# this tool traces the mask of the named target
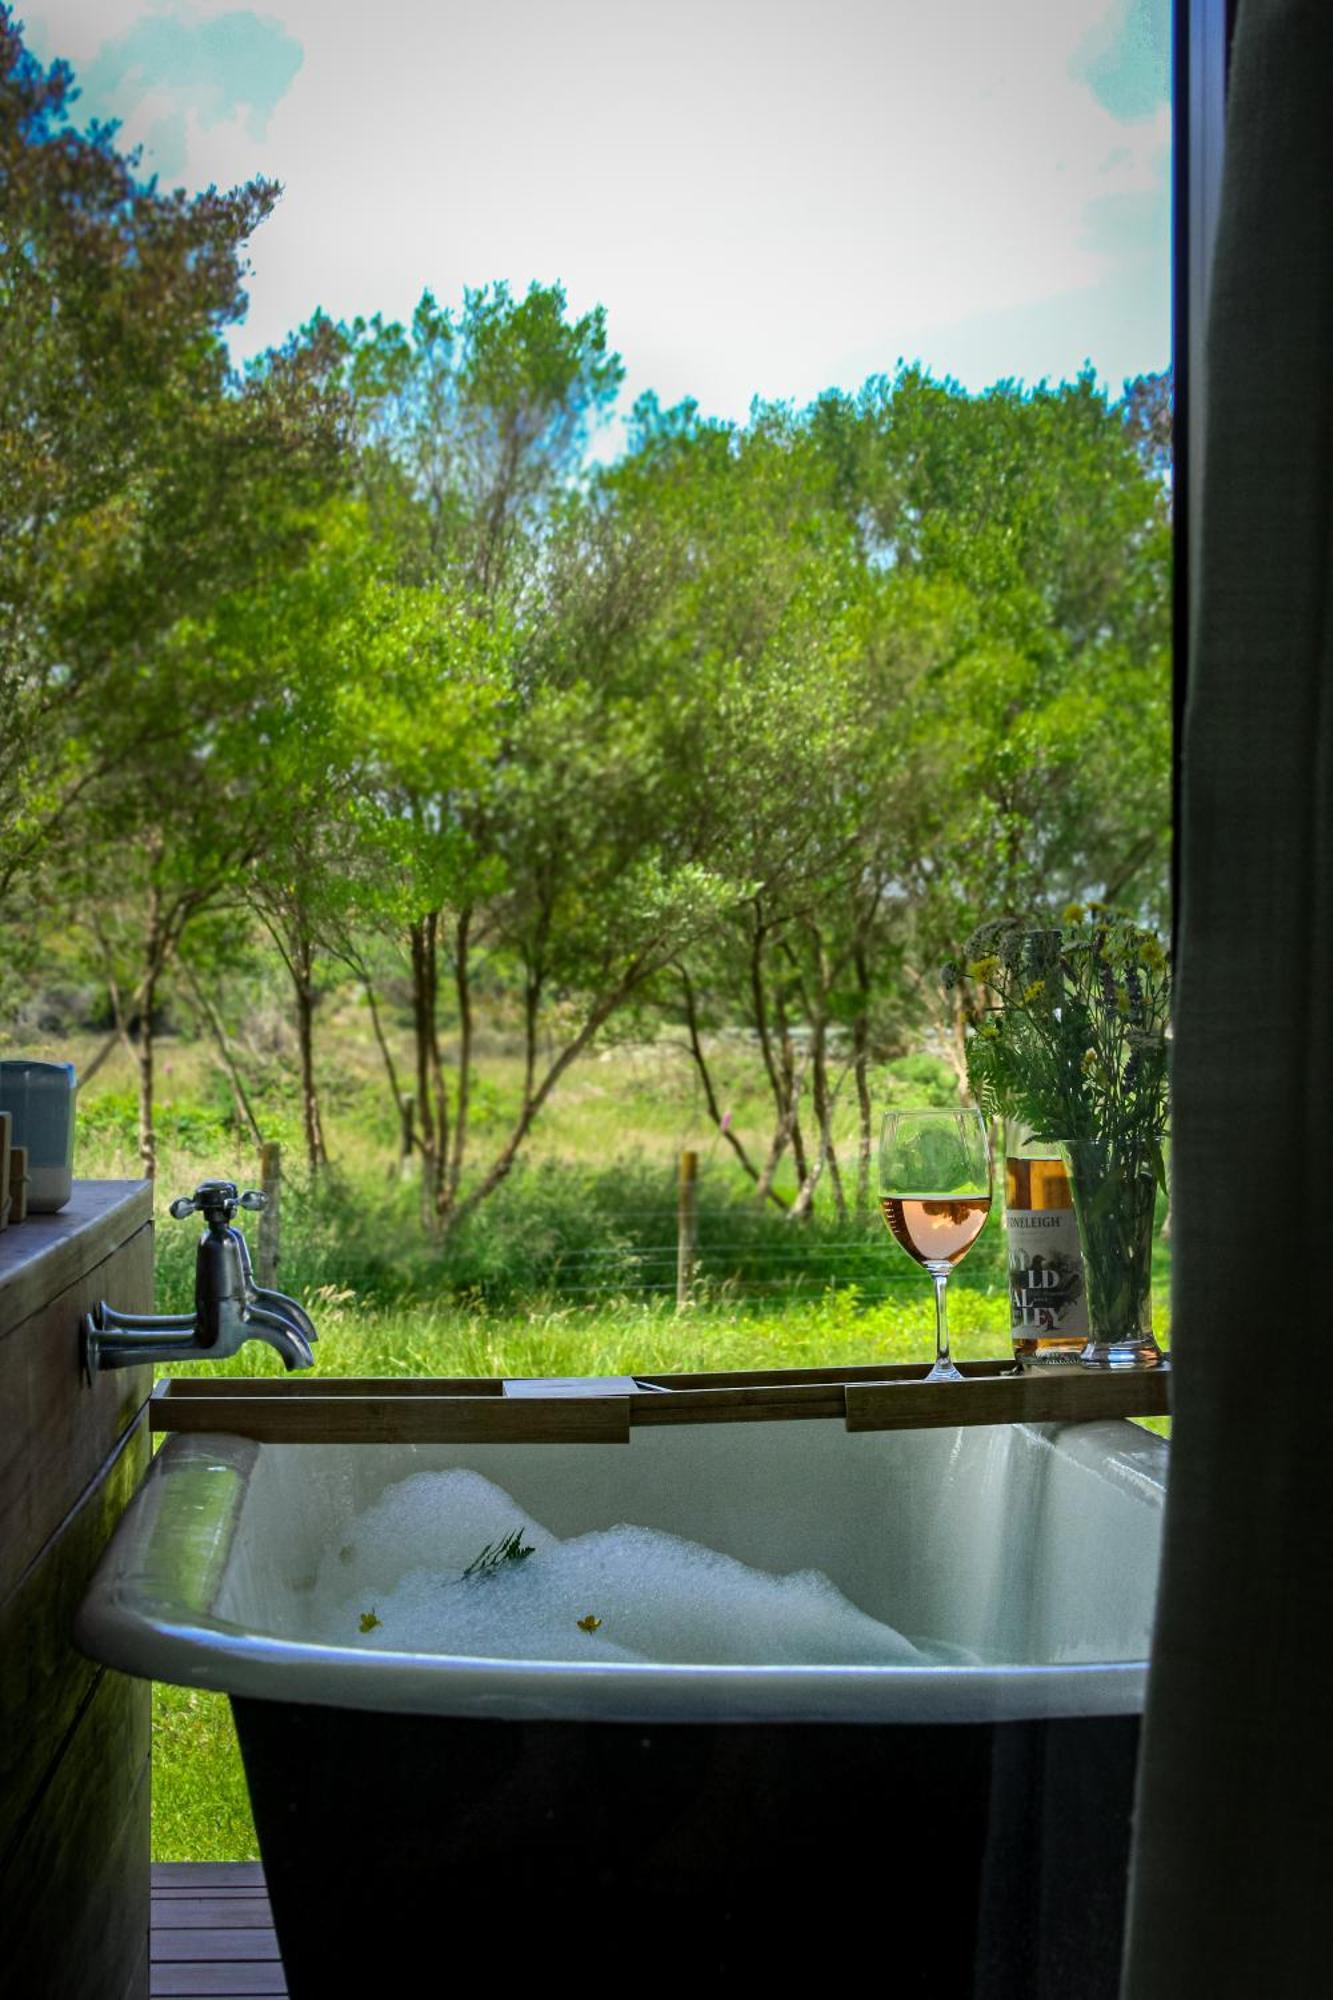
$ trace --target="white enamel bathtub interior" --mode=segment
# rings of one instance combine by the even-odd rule
[[[364,1446],[262,1445],[222,1436],[171,1438],[118,1530],[81,1611],[77,1635],[87,1652],[130,1673],[262,1698],[449,1716],[661,1720],[985,1721],[1056,1715],[1129,1714],[1141,1709],[1156,1582],[1167,1451],[1159,1438],[1124,1422],[852,1434],[829,1420],[641,1428],[627,1445]],[[563,1537],[624,1522],[667,1530],[771,1572],[822,1569],[858,1607],[903,1631],[967,1649],[978,1665],[743,1666],[484,1660],[335,1647],[312,1641],[311,1595],[318,1563],[362,1509],[407,1475],[456,1467],[476,1469],[512,1494],[521,1513]]]

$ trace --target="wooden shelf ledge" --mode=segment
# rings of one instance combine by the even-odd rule
[[[1170,1414],[1170,1368],[1112,1373],[1079,1369],[1020,1373],[1007,1361],[963,1363],[961,1383],[927,1383],[927,1365],[642,1377],[634,1392],[573,1394],[563,1379],[559,1391],[543,1395],[540,1381],[523,1385],[523,1394],[506,1394],[503,1381],[484,1378],[427,1378],[171,1379],[158,1383],[150,1403],[150,1425],[154,1431],[221,1432],[274,1443],[626,1443],[637,1427],[841,1418],[849,1432],[1160,1416]]]

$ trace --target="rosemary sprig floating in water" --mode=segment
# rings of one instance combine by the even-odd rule
[[[462,1573],[463,1580],[475,1577],[496,1575],[504,1563],[521,1561],[534,1553],[534,1546],[522,1544],[524,1528],[520,1526],[498,1541],[486,1545]]]

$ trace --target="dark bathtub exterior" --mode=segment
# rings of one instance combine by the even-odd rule
[[[883,1991],[955,2000],[1113,2000],[1117,1992],[1138,1721],[1134,1716],[947,1725],[661,1725],[460,1721],[234,1699],[235,1713],[292,2000],[356,1993],[385,1996],[557,1980],[593,1991],[658,1979],[709,1990],[719,1981],[771,1979],[817,1992],[871,1969]]]

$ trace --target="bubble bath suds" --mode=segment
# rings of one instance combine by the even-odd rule
[[[313,1604],[321,1641],[373,1650],[538,1661],[640,1661],[713,1664],[925,1664],[932,1657],[888,1625],[862,1612],[822,1573],[811,1569],[778,1577],[675,1535],[626,1524],[561,1540],[529,1518],[507,1493],[475,1471],[416,1474],[392,1486],[352,1523],[321,1563]],[[520,1528],[531,1554],[465,1580],[462,1573],[486,1546]],[[379,1622],[361,1632],[367,1612]]]

